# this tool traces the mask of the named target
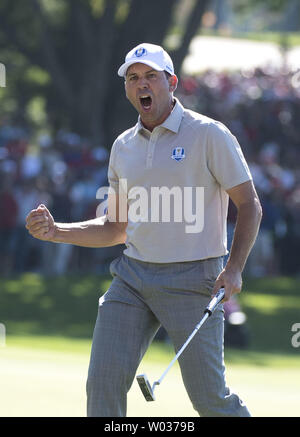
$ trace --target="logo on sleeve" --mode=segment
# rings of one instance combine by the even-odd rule
[[[185,157],[185,152],[183,147],[175,147],[172,152],[172,154],[171,158],[177,161],[177,162],[182,161]]]

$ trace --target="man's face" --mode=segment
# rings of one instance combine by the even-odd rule
[[[151,130],[156,126],[162,123],[167,118],[171,111],[172,107],[173,96],[172,93],[176,89],[177,79],[175,75],[168,78],[165,73],[153,69],[149,66],[141,63],[135,63],[128,68],[126,75],[125,86],[126,96],[138,112],[145,127]]]

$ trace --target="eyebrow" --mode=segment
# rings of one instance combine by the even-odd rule
[[[133,73],[129,73],[125,76],[127,77],[129,77],[139,74],[135,72],[131,72]],[[144,74],[147,74],[152,72],[156,72],[158,70],[152,69],[151,70],[147,70]]]

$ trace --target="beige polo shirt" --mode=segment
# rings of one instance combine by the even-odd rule
[[[176,103],[171,113],[164,123],[157,127],[151,132],[144,128],[139,118],[136,125],[119,136],[112,146],[108,172],[109,185],[117,192],[121,189],[127,193],[128,205],[128,222],[125,255],[142,261],[164,263],[199,260],[225,255],[227,251],[227,239],[226,224],[229,198],[225,190],[252,179],[249,169],[237,140],[222,123],[187,109],[176,99]]]

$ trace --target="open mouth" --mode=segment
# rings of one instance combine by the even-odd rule
[[[151,109],[152,101],[152,100],[151,96],[147,95],[143,95],[141,96],[140,97],[140,102],[144,110],[146,110],[146,111]]]

